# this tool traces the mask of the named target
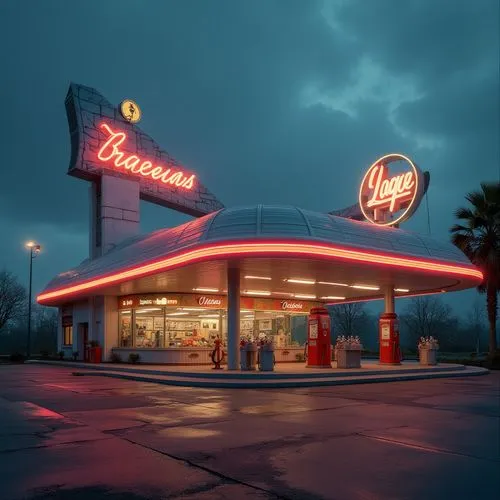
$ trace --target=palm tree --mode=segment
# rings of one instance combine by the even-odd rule
[[[486,292],[487,300],[487,309],[489,325],[489,356],[494,357],[497,348],[496,329],[498,298],[500,287],[500,182],[494,183],[481,183],[481,191],[470,192],[465,198],[470,204],[470,208],[458,208],[455,212],[455,217],[460,220],[462,224],[456,224],[449,230],[452,234],[452,242],[483,272],[484,278],[478,289],[481,293]]]

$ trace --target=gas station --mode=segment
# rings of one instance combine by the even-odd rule
[[[69,353],[79,351],[82,361],[89,361],[89,345],[98,346],[100,361],[109,361],[114,355],[123,359],[139,353],[141,363],[211,369],[212,363],[233,372],[243,366],[241,354],[249,343],[262,352],[271,344],[277,373],[284,366],[333,369],[332,361],[332,328],[327,305],[380,300],[384,304],[379,319],[379,366],[401,364],[398,321],[395,304],[397,298],[446,293],[477,287],[483,276],[454,245],[400,229],[401,224],[415,213],[429,185],[430,176],[403,154],[389,154],[378,159],[362,174],[357,203],[345,209],[322,213],[291,206],[260,205],[226,208],[201,182],[197,175],[176,161],[137,125],[141,117],[140,107],[131,100],[124,101],[117,108],[94,89],[72,83],[65,100],[71,139],[70,175],[89,182],[90,217],[89,258],[77,266],[56,276],[37,297],[38,303],[59,308],[58,348]],[[182,225],[141,235],[139,229],[141,199],[190,215],[193,219]]]

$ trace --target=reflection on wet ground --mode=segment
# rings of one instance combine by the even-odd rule
[[[500,466],[500,373],[472,379],[448,379],[303,389],[232,390],[184,388],[96,377],[72,377],[70,369],[47,366],[0,366],[0,481],[3,499],[33,498],[122,499],[190,498],[195,499],[232,498],[362,499],[420,498],[485,498],[496,491],[496,472]]]

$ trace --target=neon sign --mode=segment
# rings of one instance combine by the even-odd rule
[[[214,298],[203,296],[198,299],[198,304],[201,306],[208,306],[206,307],[213,306],[222,306],[222,300],[219,298]]]
[[[424,193],[424,184],[423,175],[419,168],[406,156],[399,154],[391,154],[378,159],[368,170],[363,178],[359,193],[359,204],[364,217],[370,222],[377,225],[392,226],[408,219],[416,211]],[[390,164],[395,162],[405,162],[405,172],[390,176]]]
[[[162,166],[154,166],[151,161],[141,159],[138,155],[128,155],[119,149],[127,139],[127,135],[123,132],[119,132],[113,131],[109,125],[102,123],[99,128],[108,136],[107,140],[99,150],[97,157],[101,162],[108,163],[112,163],[115,168],[119,169],[123,169],[131,173],[145,177],[149,177],[161,183],[189,190],[194,187],[195,174],[189,176],[179,170],[175,171],[170,168]]]
[[[302,310],[303,308],[303,303],[298,302],[294,302],[282,301],[281,304],[282,309],[285,310]]]

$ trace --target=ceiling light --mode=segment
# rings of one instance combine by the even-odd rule
[[[334,296],[324,296],[319,298],[326,300],[345,300],[346,297]]]
[[[215,318],[217,317],[218,319],[219,315],[217,314],[201,314],[197,317],[204,318]]]
[[[371,285],[351,285],[352,288],[366,290],[377,290],[381,289],[377,286]]]
[[[206,292],[219,292],[219,289],[211,288],[199,287],[197,288],[193,288],[193,291]]]
[[[179,309],[186,311],[204,311],[205,309],[206,308],[188,307],[184,307]]]
[[[255,316],[253,315],[244,315],[245,318],[252,318]]]
[[[155,311],[160,311],[163,309],[159,308],[146,308],[144,309],[138,309],[137,308],[136,313],[143,313]]]
[[[294,294],[293,293],[283,292],[272,292],[273,295],[281,295],[286,296],[293,297]]]
[[[250,290],[245,290],[244,293],[250,295],[258,295],[267,296],[271,295],[271,292],[266,291]]]
[[[286,282],[298,284],[304,284],[313,285],[317,282],[314,280],[307,279],[293,278],[289,278],[284,280]]]
[[[130,314],[131,312],[131,310],[121,310],[121,312],[120,310],[121,314]]]
[[[168,316],[174,316],[187,315],[190,313],[186,312],[176,312],[174,313],[170,313],[166,315]]]
[[[306,299],[316,299],[316,297],[317,296],[313,295],[295,294],[294,296],[295,298]]]
[[[244,277],[246,278],[244,279],[248,279],[265,280],[272,280],[272,278],[271,277],[267,277],[257,276],[248,275]]]
[[[395,288],[394,291],[397,292],[406,293],[410,291],[409,289]]]
[[[327,282],[319,281],[318,284],[329,285],[334,286],[338,286],[347,287],[350,285],[343,283],[331,282]]]

